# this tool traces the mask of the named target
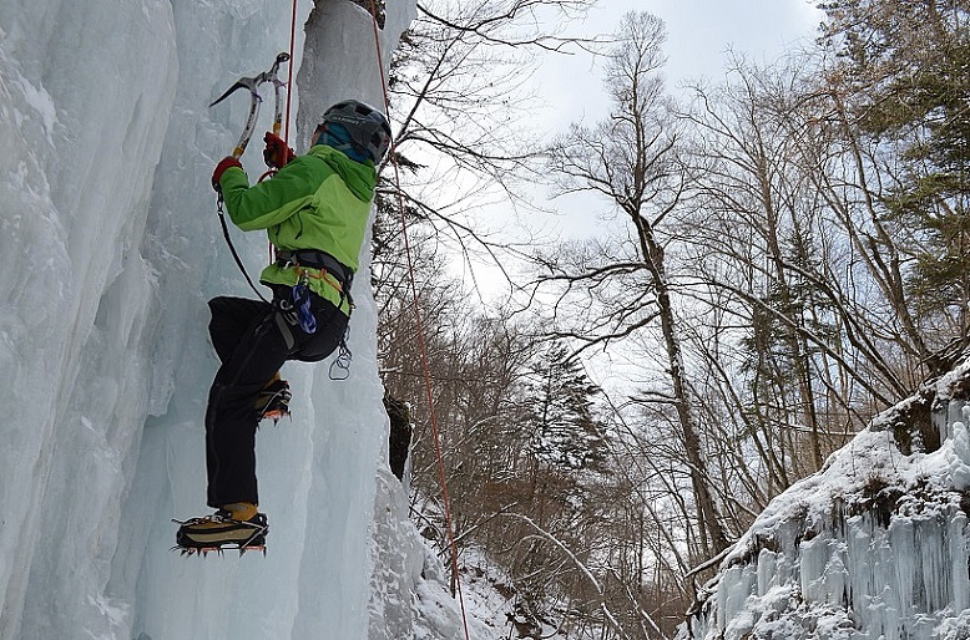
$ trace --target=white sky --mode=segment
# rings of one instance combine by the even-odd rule
[[[568,33],[588,36],[614,33],[626,11],[647,10],[665,21],[667,30],[665,77],[670,91],[676,95],[679,87],[702,78],[715,83],[724,78],[731,50],[756,63],[774,63],[784,52],[807,47],[813,42],[823,13],[814,8],[814,0],[601,0],[582,25],[572,25]],[[534,78],[534,91],[547,105],[535,115],[535,129],[547,135],[564,131],[571,123],[585,120],[588,125],[601,119],[610,106],[602,84],[601,69],[591,55],[547,55]],[[529,214],[519,219],[512,215],[508,204],[495,203],[472,210],[473,226],[498,229],[502,237],[527,241],[528,233],[520,228],[541,229],[547,240],[552,235],[566,240],[600,235],[610,224],[601,217],[611,206],[594,195],[577,195],[550,201],[541,187],[535,189],[538,206],[555,209],[555,214]],[[645,362],[625,362],[626,353],[608,352],[586,361],[596,382],[616,390],[636,387],[636,375],[643,375]],[[501,303],[508,294],[507,285],[496,267],[476,264],[473,275],[479,291],[487,301]],[[450,272],[471,287],[472,280],[468,265],[457,256],[450,263]]]
[[[668,59],[665,71],[669,87],[672,91],[686,82],[703,77],[713,80],[723,77],[728,50],[732,48],[758,62],[775,60],[785,51],[811,43],[822,16],[812,0],[602,0],[589,15],[583,28],[585,33],[612,33],[626,12],[645,9],[666,22],[668,39],[664,49]],[[550,56],[539,77],[543,93],[556,100],[558,116],[554,118],[564,125],[588,115],[593,118],[606,103],[597,71],[586,56]]]
[[[814,7],[814,0],[601,0],[582,23],[570,25],[567,33],[591,36],[614,33],[627,11],[647,10],[665,21],[667,31],[665,76],[670,91],[675,94],[682,85],[703,78],[715,83],[724,77],[731,49],[754,62],[774,62],[785,52],[809,46],[815,37],[822,13]],[[572,122],[585,121],[589,124],[600,120],[610,107],[601,79],[601,62],[586,54],[567,55],[547,54],[533,78],[532,88],[546,105],[534,115],[536,129],[547,135],[565,131]],[[550,200],[544,190],[537,189],[538,206],[557,209],[556,215],[534,214],[518,223],[541,231],[544,237],[580,238],[592,235],[602,228],[598,215],[609,209],[609,205],[591,194]],[[472,211],[476,227],[502,228],[505,233],[524,240],[527,234],[518,231],[508,205],[497,202]],[[476,280],[486,299],[508,293],[496,270],[485,267],[475,269]],[[457,276],[470,282],[466,265],[455,259],[451,264]]]
[[[624,14],[636,10],[646,10],[662,19],[667,29],[665,76],[669,91],[676,95],[685,85],[701,79],[717,82],[725,77],[731,50],[755,62],[775,62],[784,52],[806,47],[812,43],[822,16],[812,0],[600,0],[599,6],[590,13],[582,29],[586,33],[610,33],[616,30]],[[600,120],[610,107],[603,88],[600,65],[590,56],[550,55],[537,76],[536,90],[550,102],[542,127],[561,132],[573,122],[584,121],[590,124]],[[563,214],[554,224],[566,237],[579,237],[588,234],[588,210],[607,206],[591,196],[572,196],[569,202],[556,201]],[[584,210],[584,216],[570,215],[573,208]]]

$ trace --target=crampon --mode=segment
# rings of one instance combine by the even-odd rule
[[[288,406],[292,396],[288,384],[285,380],[276,379],[261,390],[255,404],[259,416],[259,420],[270,419],[276,423],[282,418],[290,415]]]
[[[197,555],[201,557],[207,557],[209,553],[218,553],[221,557],[227,551],[239,550],[240,557],[248,552],[262,552],[265,557],[266,553],[266,545],[252,546],[252,545],[241,547],[236,546],[206,547],[195,548],[193,547],[181,547],[177,545],[170,550],[179,552],[181,556],[190,556]]]
[[[173,519],[180,526],[176,536],[176,544],[171,550],[178,550],[181,555],[196,555],[205,556],[214,551],[221,555],[226,551],[239,550],[240,556],[250,551],[260,551],[266,555],[266,536],[268,532],[268,523],[265,515],[261,513],[246,521],[233,519],[227,511],[221,510],[209,516],[181,521]]]

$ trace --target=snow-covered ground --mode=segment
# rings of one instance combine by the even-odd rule
[[[168,550],[175,540],[172,519],[204,514],[203,410],[216,359],[207,343],[207,298],[226,294],[252,297],[221,239],[209,177],[216,162],[231,149],[245,118],[249,100],[241,94],[211,110],[206,105],[239,77],[263,71],[289,43],[289,3],[237,0],[174,3],[167,0],[4,0],[0,5],[0,231],[0,378],[0,626],[2,640],[97,639],[148,640],[408,637],[386,633],[374,613],[449,640],[458,636],[456,607],[406,516],[406,500],[386,470],[387,429],[376,365],[375,308],[368,289],[367,256],[355,281],[351,379],[337,383],[328,378],[328,365],[288,365],[284,373],[294,387],[293,418],[257,436],[261,505],[270,517],[269,554],[185,559]],[[381,90],[370,16],[349,0],[299,0],[298,23],[307,22],[305,58],[303,30],[299,28],[296,60],[300,100],[293,141],[300,152],[325,105],[350,96],[381,105]],[[385,65],[400,33],[414,17],[414,0],[389,2],[384,38]],[[265,236],[235,232],[234,238],[251,274],[258,272],[266,256]],[[260,136],[269,123],[267,99],[260,129],[243,161],[253,179],[262,171]],[[378,565],[382,553],[397,553],[406,572],[395,574]]]
[[[969,359],[944,378],[923,389],[920,393],[881,415],[846,447],[832,455],[821,472],[801,481],[773,501],[721,564],[720,573],[706,588],[679,637],[700,640],[963,640],[970,638],[970,408],[970,363]],[[895,432],[907,441],[914,435],[911,453],[902,453]],[[943,442],[937,450],[926,453],[919,440]]]
[[[472,548],[466,550],[462,557],[462,588],[465,604],[470,617],[474,622],[475,637],[483,639],[533,637],[537,633],[545,640],[566,640],[568,635],[559,631],[554,625],[543,622],[539,628],[535,620],[526,618],[516,607],[518,600],[512,579],[483,554]]]

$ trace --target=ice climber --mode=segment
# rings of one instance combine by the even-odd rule
[[[343,342],[352,308],[350,290],[374,197],[376,167],[389,148],[392,133],[383,113],[359,101],[347,100],[329,108],[311,138],[311,149],[299,158],[279,137],[267,132],[264,160],[280,170],[271,179],[251,186],[239,161],[230,156],[219,162],[212,176],[213,187],[222,194],[227,212],[234,224],[244,231],[265,229],[279,259],[264,269],[259,280],[273,290],[273,303],[230,297],[210,299],[210,336],[221,363],[210,390],[206,415],[207,502],[216,514],[183,522],[177,533],[177,546],[190,552],[224,548],[264,548],[268,528],[265,514],[259,512],[255,466],[255,435],[259,421],[288,414],[289,386],[277,373],[286,360],[316,362],[330,355]]]

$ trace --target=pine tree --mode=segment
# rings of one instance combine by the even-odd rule
[[[964,0],[835,0],[821,5],[828,15],[826,39],[837,45],[844,61],[836,77],[849,88],[857,122],[863,132],[893,149],[901,164],[882,203],[907,240],[903,250],[912,265],[905,285],[925,326],[945,322],[942,339],[965,337],[970,324],[970,219],[970,118],[966,115],[970,93],[970,8]],[[944,361],[937,368],[947,368]]]
[[[597,468],[605,457],[605,435],[602,423],[595,418],[593,411],[593,398],[600,390],[590,382],[577,358],[569,356],[569,349],[561,343],[555,343],[541,355],[531,368],[532,381],[529,385],[530,396],[527,402],[527,422],[531,436],[530,453],[540,462],[568,469]]]

